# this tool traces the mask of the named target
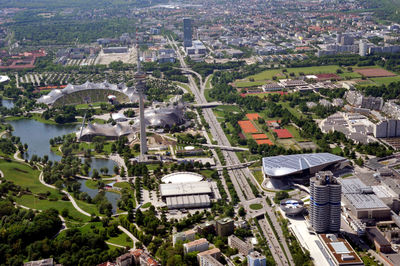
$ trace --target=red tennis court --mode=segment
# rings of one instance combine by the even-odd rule
[[[250,120],[258,120],[260,117],[258,113],[248,113],[250,114],[246,114],[246,117]]]
[[[252,138],[256,140],[259,139],[268,139],[268,137],[264,134],[254,134],[253,133]]]
[[[266,144],[271,145],[275,145],[268,139],[260,139],[256,140],[256,143],[259,145]]]
[[[293,138],[293,135],[286,129],[274,129],[274,132],[276,132],[279,139],[280,138]]]
[[[255,127],[251,122],[252,121],[245,120],[247,121],[238,121],[238,123],[244,133],[258,133],[258,131]]]

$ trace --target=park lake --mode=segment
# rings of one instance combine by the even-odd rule
[[[46,154],[49,158],[49,160],[56,161],[60,161],[62,157],[51,151],[49,141],[52,138],[76,132],[79,126],[75,125],[63,125],[47,124],[31,119],[21,119],[19,120],[8,121],[8,123],[12,125],[13,129],[12,135],[20,137],[22,143],[28,145],[28,153],[25,155],[28,160],[31,156],[35,154],[42,158]],[[91,167],[90,175],[93,169],[97,169],[100,173],[100,168],[107,167],[109,173],[113,173],[113,169],[116,164],[113,160],[101,158],[90,158],[89,160]],[[106,192],[106,196],[112,205],[114,214],[116,211],[117,202],[121,196],[119,194],[112,192]],[[99,192],[95,189],[91,189],[86,186],[86,180],[78,180],[81,184],[81,192],[87,192],[92,198]]]

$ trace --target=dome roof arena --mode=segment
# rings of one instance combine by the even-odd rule
[[[178,172],[176,173],[172,173],[165,176],[161,179],[162,182],[167,183],[188,183],[199,182],[203,180],[203,176],[199,174],[191,172]]]
[[[43,96],[38,99],[38,103],[43,103],[49,105],[55,105],[59,104],[66,105],[78,104],[98,102],[108,102],[108,96],[112,95],[115,96],[118,102],[134,102],[138,101],[139,97],[137,93],[134,88],[127,87],[124,83],[117,84],[111,84],[106,81],[101,83],[97,83],[87,82],[81,85],[75,85],[69,84],[63,89],[57,89],[53,90],[48,94]]]
[[[175,106],[164,107],[158,108],[146,109],[144,113],[146,126],[159,127],[163,127],[182,124],[184,121],[183,114],[184,116],[183,109],[183,105],[179,104]],[[137,117],[133,126],[135,128],[139,128],[139,121]]]
[[[294,199],[285,199],[280,202],[280,208],[288,215],[296,215],[301,213],[304,209],[304,202],[300,200]]]
[[[268,176],[273,178],[277,178],[304,173],[305,174],[312,174],[319,171],[331,166],[341,163],[347,162],[347,159],[333,154],[327,153],[314,153],[310,154],[306,154],[284,155],[268,157],[263,157],[262,162],[263,166],[262,167],[263,173]]]

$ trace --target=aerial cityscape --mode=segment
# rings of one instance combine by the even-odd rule
[[[400,0],[206,0],[72,0],[0,0],[0,265],[51,266],[55,265],[148,266],[164,265],[237,266],[295,266],[400,265]]]

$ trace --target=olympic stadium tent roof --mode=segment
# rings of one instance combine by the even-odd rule
[[[338,163],[347,161],[347,159],[333,154],[327,153],[314,153],[312,154],[281,155],[279,156],[266,157],[262,158],[263,166],[264,175],[265,174],[271,177],[282,177],[290,175],[295,174],[301,173],[306,170],[312,170],[317,168],[321,168],[321,171],[324,167]]]
[[[163,127],[182,124],[184,121],[184,114],[183,110],[184,106],[179,104],[176,106],[171,106],[159,108],[149,108],[145,110],[144,114],[145,118],[145,122],[147,126],[159,127]],[[140,123],[137,118],[133,126],[135,128],[139,128]]]
[[[83,140],[89,139],[95,136],[102,136],[112,138],[119,138],[119,137],[128,135],[132,133],[133,133],[133,129],[129,126],[118,123],[116,125],[106,124],[101,124],[93,123],[95,124],[88,123],[86,127],[82,129],[82,136],[80,131],[76,132],[77,137]]]
[[[131,102],[137,102],[139,97],[134,88],[130,88],[126,86],[126,85],[122,83],[118,84],[111,84],[106,81],[101,83],[97,83],[87,82],[81,85],[75,85],[69,84],[63,89],[58,89],[52,90],[49,94],[41,96],[37,101],[40,103],[49,104],[53,104],[60,98],[64,96],[75,92],[89,90],[107,90],[119,92],[124,94],[128,97]]]

